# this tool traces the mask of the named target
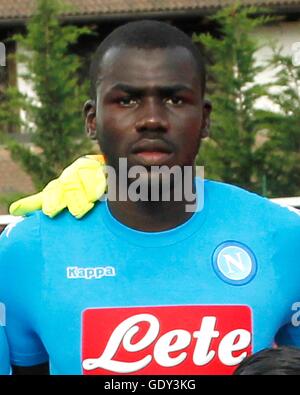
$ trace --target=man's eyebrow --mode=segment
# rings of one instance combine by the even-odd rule
[[[158,86],[151,88],[151,90],[155,90],[163,94],[169,94],[174,93],[180,91],[188,91],[194,93],[194,91],[192,87],[184,84],[172,84],[174,85]],[[150,89],[148,88],[150,87],[137,87],[130,85],[129,85],[122,83],[116,83],[116,84],[112,86],[110,90],[119,90],[132,94],[140,94]]]

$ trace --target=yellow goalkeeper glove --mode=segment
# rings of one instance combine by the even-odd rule
[[[66,207],[72,215],[79,219],[85,215],[94,206],[94,202],[100,199],[106,191],[106,177],[103,168],[105,163],[103,155],[88,155],[78,159],[64,170],[58,178],[52,181],[39,193],[19,200],[13,203],[9,209],[11,215],[24,215],[36,210],[42,210],[48,217],[54,217]]]

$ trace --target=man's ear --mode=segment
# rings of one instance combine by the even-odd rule
[[[203,117],[201,131],[201,138],[205,138],[209,136],[210,128],[210,116],[212,109],[212,104],[210,100],[206,99],[204,99],[203,104]]]
[[[89,137],[93,140],[96,140],[97,135],[96,126],[96,108],[94,100],[89,100],[87,101],[86,101],[83,107],[83,113],[85,120],[85,131]]]

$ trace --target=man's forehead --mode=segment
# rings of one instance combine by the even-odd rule
[[[106,52],[101,63],[101,81],[109,80],[113,83],[120,81],[138,85],[146,83],[150,83],[155,81],[159,84],[193,84],[199,78],[199,74],[195,60],[189,50],[183,47],[146,49],[130,48],[119,48],[113,47]]]

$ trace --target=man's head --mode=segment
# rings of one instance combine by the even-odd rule
[[[97,49],[90,67],[91,87],[91,98],[96,101],[96,91],[98,86],[101,81],[101,67],[102,61],[107,51],[112,48],[128,48],[147,49],[151,50],[156,49],[168,49],[178,47],[186,48],[191,54],[194,60],[200,80],[202,92],[204,95],[206,78],[205,63],[203,57],[200,51],[186,34],[175,27],[163,22],[146,20],[128,23],[116,29],[104,39]]]
[[[94,100],[86,106],[87,126],[90,135],[96,135],[108,164],[116,167],[119,157],[126,157],[129,166],[138,165],[192,165],[199,148],[201,139],[207,135],[209,120],[210,105],[203,100],[205,85],[205,66],[202,56],[189,37],[176,28],[165,23],[154,21],[141,21],[126,24],[113,31],[98,47],[91,66],[92,96]]]
[[[282,346],[277,348],[270,348],[264,349],[244,359],[233,374],[236,375],[300,375],[300,349],[292,346]]]

